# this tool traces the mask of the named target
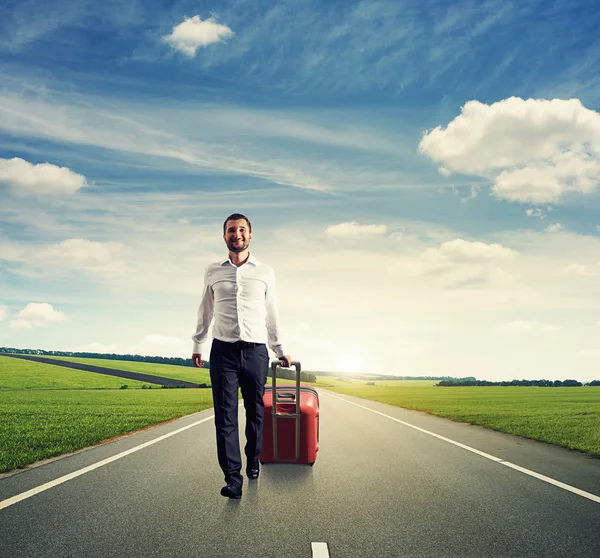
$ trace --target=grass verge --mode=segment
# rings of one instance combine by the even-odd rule
[[[117,436],[212,407],[212,394],[210,389],[179,389],[175,390],[153,389],[149,390],[76,390],[0,391],[0,472],[6,472],[41,460],[77,450]]]

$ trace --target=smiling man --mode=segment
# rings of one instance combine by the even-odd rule
[[[274,271],[270,266],[261,263],[249,253],[249,247],[252,237],[251,222],[243,214],[235,213],[227,217],[223,225],[223,237],[229,252],[228,258],[210,265],[206,268],[202,298],[198,311],[196,332],[193,336],[193,362],[197,367],[202,367],[202,344],[206,341],[210,324],[214,316],[213,340],[209,359],[215,418],[218,460],[225,476],[226,486],[222,488],[221,494],[230,498],[241,499],[243,481],[238,426],[238,386],[241,390],[246,412],[246,439],[245,452],[247,460],[246,472],[249,479],[257,479],[259,475],[259,455],[261,451],[264,414],[263,396],[269,365],[267,342],[285,367],[291,366],[291,357],[285,354],[280,332]]]

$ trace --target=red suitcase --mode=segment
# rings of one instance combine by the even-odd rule
[[[294,362],[290,363],[296,368],[296,385],[277,385],[276,376],[276,370],[280,363],[276,361],[271,363],[272,377],[272,389],[265,389],[264,400],[264,419],[262,449],[259,459],[260,463],[286,463],[314,465],[318,449],[319,429],[319,403],[318,394],[315,389],[305,386],[300,386],[300,362]]]

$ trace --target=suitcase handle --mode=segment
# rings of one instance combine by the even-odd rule
[[[301,363],[298,361],[291,361],[291,367],[284,367],[282,361],[278,360],[276,361],[272,361],[271,364],[272,370],[276,369],[277,367],[287,369],[291,369],[292,365],[296,370],[299,374],[300,373],[301,369]]]
[[[278,397],[279,400],[284,399],[288,399],[295,400],[296,398],[296,394],[294,393],[286,393],[282,394],[279,394]]]
[[[281,360],[271,362],[272,378],[272,391],[273,395],[272,399],[273,411],[272,409],[274,456],[275,460],[279,460],[278,450],[277,405],[278,400],[283,399],[289,399],[289,396],[292,395],[296,404],[296,412],[293,416],[296,424],[296,437],[295,460],[298,460],[300,456],[300,433],[301,422],[300,399],[300,381],[301,363],[293,360],[290,364],[296,368],[296,379],[295,394],[286,394],[277,395],[276,384],[276,367],[285,368]]]

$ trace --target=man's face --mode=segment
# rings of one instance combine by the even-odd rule
[[[248,229],[248,225],[245,219],[241,219],[239,220],[231,220],[227,222],[224,239],[227,246],[230,251],[238,253],[248,249],[253,234]]]

